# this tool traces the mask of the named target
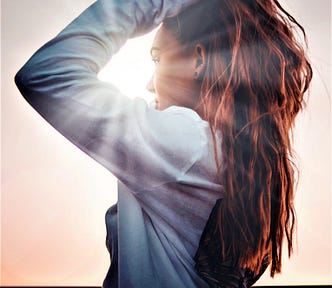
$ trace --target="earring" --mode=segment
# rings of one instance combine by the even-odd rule
[[[198,77],[198,72],[196,70],[194,73],[194,78],[197,79]]]

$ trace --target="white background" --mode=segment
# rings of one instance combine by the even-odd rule
[[[104,213],[116,200],[116,183],[114,177],[57,133],[23,100],[13,82],[14,75],[36,49],[53,37],[93,1],[91,0],[1,0],[1,37],[1,117],[2,155],[1,176],[2,180],[1,215],[1,285],[101,285],[109,264],[108,254],[104,244],[105,238]],[[285,6],[305,27],[309,38],[310,56],[314,71],[314,77],[306,110],[298,118],[295,136],[296,149],[301,177],[297,192],[296,203],[298,218],[298,243],[294,256],[288,261],[285,253],[282,275],[278,275],[272,280],[265,274],[257,284],[263,285],[296,284],[332,284],[331,257],[331,111],[330,87],[331,7],[330,0],[289,0]],[[135,40],[131,40],[99,77],[109,79],[130,96],[145,96],[144,88],[151,75],[153,69],[149,55],[149,51],[153,34]]]

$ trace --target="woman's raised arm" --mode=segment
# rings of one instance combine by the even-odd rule
[[[114,0],[98,0],[70,24],[58,35],[38,50],[18,73],[15,79],[17,86],[25,98],[51,125],[82,150],[102,164],[125,183],[139,190],[139,182],[143,185],[159,185],[165,181],[170,181],[189,167],[194,160],[187,156],[198,154],[184,142],[179,141],[179,137],[199,137],[193,120],[197,116],[191,111],[185,114],[168,111],[160,112],[148,108],[143,100],[130,100],[124,96],[112,85],[98,80],[97,74],[128,38],[148,32],[159,24],[166,17],[177,14],[195,1],[167,0],[142,0],[136,1]],[[172,154],[177,150],[176,157]]]

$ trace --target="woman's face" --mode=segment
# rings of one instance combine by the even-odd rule
[[[199,97],[199,83],[195,78],[195,68],[196,58],[194,49],[183,49],[179,42],[171,32],[167,30],[162,26],[157,32],[151,50],[151,55],[152,59],[155,63],[155,71],[147,87],[150,92],[155,93],[156,109],[163,110],[171,106],[182,106],[194,109],[196,108]]]

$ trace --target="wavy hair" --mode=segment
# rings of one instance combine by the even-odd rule
[[[204,44],[207,54],[205,72],[201,78],[200,109],[202,118],[209,122],[213,135],[218,175],[223,188],[221,201],[215,209],[215,219],[208,224],[210,233],[203,233],[200,243],[200,250],[196,255],[196,267],[199,271],[207,261],[210,270],[216,270],[217,263],[226,259],[232,259],[234,265],[249,269],[257,275],[262,271],[266,257],[271,265],[270,276],[281,272],[282,245],[285,235],[288,243],[288,255],[292,254],[295,225],[294,195],[295,185],[294,166],[292,158],[291,132],[295,117],[304,105],[304,94],[308,88],[312,77],[312,70],[302,46],[295,36],[295,31],[301,31],[306,42],[305,29],[275,0],[208,0],[192,7],[176,17],[167,19],[163,23],[164,27],[172,32],[184,47],[192,47],[198,43]],[[221,135],[221,155],[217,155],[217,138],[217,134]]]

